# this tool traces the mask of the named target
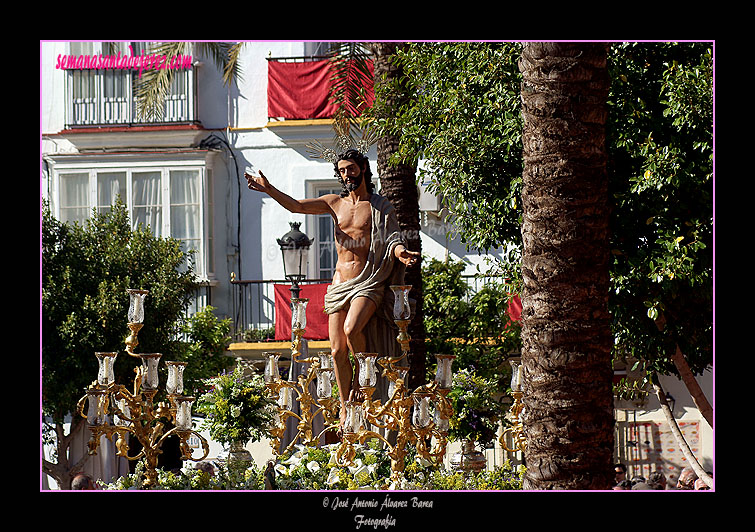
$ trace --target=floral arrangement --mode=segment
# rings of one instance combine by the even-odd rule
[[[281,456],[274,468],[276,486],[280,489],[300,490],[335,489],[388,489],[391,470],[391,460],[376,443],[370,442],[366,445],[356,447],[357,453],[351,466],[345,467],[336,465],[335,455],[338,444],[325,445],[321,448],[307,447],[298,444],[287,455]]]
[[[515,468],[508,461],[492,470],[465,473],[448,470],[431,464],[414,453],[410,453],[404,473],[398,482],[390,481],[390,458],[377,441],[373,441],[357,447],[357,454],[352,466],[346,467],[336,465],[334,457],[337,449],[337,444],[317,448],[298,445],[274,465],[274,481],[277,490],[493,490],[521,490],[525,469],[522,465]],[[158,470],[157,490],[266,490],[265,472],[253,463],[243,472],[231,470],[226,463],[216,463],[216,474],[212,476],[187,464],[178,472]],[[138,465],[137,472],[121,477],[110,484],[100,484],[104,490],[141,490]]]
[[[242,370],[238,365],[232,373],[218,376],[204,381],[210,387],[209,391],[200,396],[197,402],[197,413],[206,416],[201,428],[209,431],[212,438],[221,443],[257,441],[263,437],[269,435],[269,429],[272,425],[277,411],[275,401],[268,396],[262,376],[254,375],[249,378],[244,378]]]
[[[405,470],[398,481],[391,481],[390,458],[377,439],[356,447],[357,453],[350,467],[338,466],[335,461],[336,444],[315,448],[309,448],[299,445],[275,465],[275,482],[278,489],[293,490],[448,490],[518,490],[522,488],[522,481],[525,470],[522,466],[514,469],[508,461],[494,470],[475,473],[465,473],[448,470],[441,466],[435,465],[419,456],[413,448],[408,450]]]
[[[469,440],[475,441],[482,446],[487,446],[494,440],[497,434],[498,422],[503,412],[502,404],[495,399],[496,387],[494,382],[478,375],[470,368],[463,368],[454,373],[451,390],[448,396],[453,405],[454,413],[449,422],[449,438],[456,441]]]

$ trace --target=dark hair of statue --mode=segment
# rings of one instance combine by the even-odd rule
[[[338,161],[345,160],[351,160],[358,164],[360,168],[364,168],[362,179],[365,181],[368,192],[373,193],[375,186],[372,182],[372,173],[369,165],[369,161],[367,157],[359,151],[355,149],[350,149],[345,152],[340,154],[337,160],[334,164],[335,175],[342,187],[341,197],[345,197],[349,195],[344,182],[340,175],[338,168]]]

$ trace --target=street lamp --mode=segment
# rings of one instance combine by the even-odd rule
[[[290,222],[291,230],[282,237],[277,240],[282,253],[284,264],[284,272],[285,278],[291,281],[292,285],[291,290],[292,294],[292,298],[298,298],[300,291],[299,284],[306,276],[306,270],[308,259],[308,252],[313,240],[311,240],[303,233],[299,230],[300,222]]]

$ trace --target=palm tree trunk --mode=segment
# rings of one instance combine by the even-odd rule
[[[383,195],[389,199],[396,209],[399,224],[409,250],[421,252],[418,193],[415,174],[416,166],[404,164],[392,165],[389,158],[398,150],[400,138],[389,135],[380,137],[377,142],[377,166]],[[413,266],[407,267],[405,282],[412,285],[410,297],[416,300],[416,312],[410,323],[408,331],[411,337],[409,369],[409,386],[414,387],[425,383],[425,336],[423,310],[423,299],[421,277],[421,262],[419,261]],[[396,50],[403,43],[369,43],[373,56],[375,85],[382,83],[392,84],[398,82],[403,75],[401,69],[395,65],[392,59]],[[392,91],[390,105],[397,105],[405,95],[399,91]]]
[[[610,317],[607,308],[609,285],[608,260],[609,214],[605,140],[606,102],[609,84],[606,66],[607,45],[591,43],[525,43],[519,67],[523,75],[522,89],[524,166],[523,177],[523,235],[522,351],[524,406],[523,423],[527,441],[525,489],[609,489],[612,484],[613,412]]]

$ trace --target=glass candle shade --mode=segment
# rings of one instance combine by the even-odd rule
[[[147,290],[128,289],[127,291],[130,297],[130,301],[128,313],[128,323],[142,323],[144,319],[144,300],[148,293]]]
[[[452,364],[455,357],[454,355],[436,354],[437,367],[435,381],[441,389],[450,389],[452,382]]]
[[[521,380],[522,376],[521,365],[521,359],[519,357],[508,360],[512,368],[511,388],[512,392],[517,392],[521,391]]]
[[[272,352],[267,352],[262,355],[266,357],[264,372],[264,382],[268,384],[275,382],[280,379],[280,376],[278,364],[280,354]]]
[[[88,424],[93,426],[104,424],[105,414],[104,408],[105,410],[106,393],[104,390],[90,389],[87,393],[88,404],[87,419]]]
[[[168,373],[166,385],[166,389],[169,394],[182,394],[184,386],[183,381],[183,376],[184,370],[187,365],[186,362],[167,361],[166,365],[168,369]]]
[[[333,362],[333,357],[331,352],[325,351],[319,351],[318,355],[320,363],[320,367],[323,369],[334,369]]]
[[[131,422],[130,421],[131,416],[130,409],[127,402],[125,398],[119,398],[116,404],[118,411],[115,415],[114,418],[115,425],[125,427],[129,426]]]
[[[409,368],[398,368],[398,378],[404,382],[406,389],[406,384]],[[397,386],[397,383],[391,380],[390,379],[388,387],[388,398],[392,397],[394,393]]]
[[[142,361],[142,371],[143,375],[142,382],[142,388],[145,390],[157,390],[159,384],[158,369],[159,361],[162,355],[159,353],[148,353],[139,355]]]
[[[364,427],[364,418],[361,403],[351,401],[346,403],[346,419],[344,425],[344,432],[351,433],[359,433]]]
[[[331,397],[332,393],[332,378],[333,370],[320,368],[317,372],[317,397],[321,399]]]
[[[428,395],[418,394],[413,396],[414,406],[412,417],[412,423],[415,428],[425,428],[431,423],[430,408],[430,396]]]
[[[97,380],[98,384],[104,386],[114,383],[115,380],[114,375],[114,364],[118,354],[117,352],[96,352],[95,355],[99,363]]]
[[[391,285],[390,287],[394,294],[394,319],[399,320],[408,320],[411,315],[411,310],[409,302],[409,292],[412,286],[410,285]]]
[[[292,298],[292,330],[302,330],[306,328],[306,308],[309,300],[301,298]]]
[[[291,410],[293,402],[292,395],[292,388],[285,386],[279,390],[278,406],[283,409],[287,410]]]
[[[440,410],[436,408],[433,415],[433,420],[438,431],[445,433],[448,431],[450,424],[450,419],[442,417]]]
[[[176,411],[175,418],[176,428],[179,430],[192,430],[192,417],[191,410],[195,397],[182,397],[176,397]]]
[[[356,353],[355,357],[359,364],[359,371],[358,382],[361,387],[374,387],[377,382],[376,360],[379,355],[376,353]]]

